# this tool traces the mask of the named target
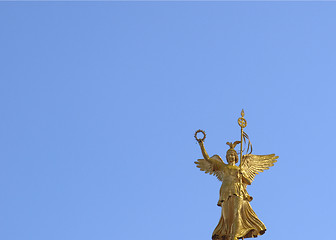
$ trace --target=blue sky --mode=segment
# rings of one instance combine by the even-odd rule
[[[175,239],[209,239],[220,217],[220,208],[216,207],[220,184],[215,178],[198,171],[193,162],[202,155],[193,137],[195,130],[204,129],[208,135],[205,143],[208,153],[224,156],[227,149],[225,142],[239,140],[239,130],[237,122],[241,109],[245,109],[248,133],[253,144],[255,154],[275,153],[281,157],[274,167],[258,176],[248,191],[255,198],[250,204],[269,230],[259,239],[318,239],[332,235],[325,231],[335,228],[335,160],[333,154],[335,144],[336,36],[336,3],[315,2],[53,2],[1,2],[0,7],[1,52],[0,91],[0,238],[6,240],[46,240]]]

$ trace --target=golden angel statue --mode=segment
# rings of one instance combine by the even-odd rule
[[[204,159],[198,159],[195,163],[200,170],[215,176],[222,182],[220,190],[220,196],[217,205],[222,208],[219,222],[212,235],[212,240],[233,240],[256,237],[265,233],[266,229],[265,225],[259,219],[251,207],[250,202],[253,198],[247,193],[246,186],[251,184],[258,173],[263,171],[274,165],[278,158],[275,154],[265,155],[251,155],[252,149],[248,136],[242,129],[247,126],[244,117],[244,113],[242,110],[242,117],[237,121],[241,127],[241,141],[227,142],[230,147],[226,154],[226,159],[228,164],[224,163],[220,156],[215,155],[210,158],[204,147],[205,132],[201,130],[196,131],[195,136],[201,148]],[[248,139],[248,145],[251,150],[250,152],[242,156],[242,142]],[[240,165],[236,166],[238,162],[238,154],[235,149],[237,144],[240,144]],[[203,133],[203,139],[197,138],[197,133]]]

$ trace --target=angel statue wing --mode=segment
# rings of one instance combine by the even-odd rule
[[[269,167],[273,166],[276,161],[277,161],[278,157],[279,156],[275,156],[275,154],[263,155],[259,155],[247,154],[242,157],[241,170],[245,181],[246,180],[247,180],[247,184],[251,184],[255,177],[259,172],[263,172],[265,170],[269,169]]]
[[[201,171],[205,171],[205,173],[209,173],[210,175],[214,175],[219,179],[217,180],[223,181],[223,169],[224,169],[226,164],[223,161],[220,156],[216,155],[213,156],[207,160],[205,159],[198,159],[198,160],[194,162]]]

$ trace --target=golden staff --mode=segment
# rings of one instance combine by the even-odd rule
[[[238,123],[241,128],[241,137],[240,154],[240,162],[239,167],[241,167],[242,160],[243,144],[244,131],[242,130],[247,126],[247,122],[244,118],[244,114],[245,115],[243,108],[241,112],[241,117],[238,119]]]

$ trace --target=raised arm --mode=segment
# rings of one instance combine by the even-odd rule
[[[211,172],[214,172],[222,170],[225,164],[223,162],[221,158],[217,155],[215,155],[210,158],[208,154],[205,149],[204,145],[203,140],[198,140],[204,159],[200,159],[196,162],[194,163],[198,164],[202,163],[202,160],[203,160],[207,170]],[[203,169],[203,167],[199,166],[201,169],[202,171]],[[206,171],[205,169],[204,171]]]
[[[208,154],[205,149],[204,145],[203,140],[198,140],[198,142],[200,146],[202,153],[203,156],[205,160],[209,161],[210,158]]]

